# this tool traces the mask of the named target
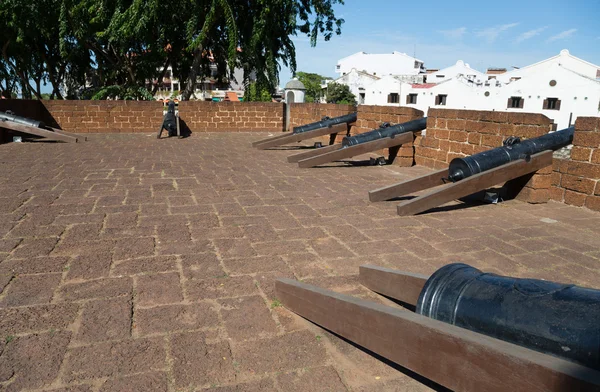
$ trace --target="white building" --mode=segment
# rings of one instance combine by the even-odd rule
[[[398,83],[389,77],[371,85],[365,99],[365,104],[409,106],[427,112],[430,107],[457,109],[486,110],[540,113],[554,120],[559,130],[573,124],[578,116],[600,116],[600,67],[570,55],[565,49],[559,55],[532,65],[504,73],[495,75],[460,73],[447,80],[445,69],[428,75],[427,81],[431,81],[431,75],[443,73],[445,80],[440,83]]]
[[[326,96],[326,88],[329,83],[334,83],[347,85],[352,93],[355,95],[357,103],[362,104],[364,103],[367,89],[370,85],[379,80],[380,78],[369,73],[352,69],[347,73],[335,80],[329,80],[321,87],[325,90],[322,95],[324,100]]]
[[[402,86],[406,84],[405,89],[411,85],[404,82],[395,76],[387,75],[369,86],[364,102],[367,105],[393,105],[398,106],[402,104],[401,99],[402,95]]]
[[[474,82],[478,80],[483,81],[488,79],[487,75],[470,67],[469,65],[461,60],[458,60],[455,64],[449,67],[426,74],[426,83],[440,83],[453,78],[459,75],[463,75],[468,79],[474,81]]]
[[[355,69],[375,76],[396,75],[417,75],[425,72],[423,61],[410,56],[404,53],[394,51],[393,53],[381,54],[371,54],[364,52],[359,52],[339,60],[336,66],[335,72],[341,76],[345,75]]]
[[[509,83],[511,81],[515,81],[521,78],[527,77],[536,73],[546,73],[555,65],[559,65],[561,66],[591,79],[600,79],[600,67],[570,54],[568,50],[563,50],[557,55],[525,67],[515,69],[497,76],[497,79],[505,83]]]
[[[243,84],[244,72],[242,68],[235,68],[231,78],[225,78],[223,82],[219,82],[217,67],[215,63],[210,63],[209,68],[212,75],[197,80],[193,94],[191,99],[214,101],[220,101],[224,100],[228,92],[234,92],[239,98],[243,98],[245,91]],[[162,85],[155,95],[155,99],[160,100],[171,98],[181,99],[181,91],[186,87],[173,75],[171,66],[169,66],[164,76]],[[152,83],[156,83],[155,79]],[[149,88],[153,87],[149,84]]]
[[[326,83],[334,82],[340,84],[347,85],[355,96],[358,104],[363,104],[367,102],[367,97],[370,86],[382,79],[388,81],[392,80],[413,83],[422,83],[425,79],[425,74],[424,63],[420,60],[400,52],[395,51],[391,53],[381,54],[371,54],[364,52],[359,52],[339,60],[336,66],[336,72],[340,75],[338,79]],[[321,88],[325,89],[328,85],[324,84]]]

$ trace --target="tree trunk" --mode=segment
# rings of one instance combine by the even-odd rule
[[[166,61],[164,64],[161,72],[157,81],[157,84],[153,86],[152,91],[152,95],[154,96],[157,92],[159,87],[162,87],[163,83],[163,80],[166,73],[168,67],[170,63],[170,59],[168,57]],[[172,84],[173,75],[171,75],[171,82]]]
[[[202,51],[203,47],[201,44],[194,52],[194,57],[191,69],[186,82],[186,86],[182,94],[182,100],[187,102],[194,91],[198,72],[200,65],[202,57]]]

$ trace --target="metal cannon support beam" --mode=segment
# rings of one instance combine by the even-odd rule
[[[363,300],[288,279],[281,279],[276,282],[277,296],[289,310],[373,352],[452,390],[469,392],[488,391],[524,390],[531,391],[600,391],[600,372],[567,360],[548,355],[401,309]],[[425,285],[427,277],[363,265],[360,270],[360,279],[373,290],[414,306],[417,302],[415,293]],[[403,288],[407,288],[408,294],[402,294]]]
[[[285,134],[253,143],[254,147],[260,150],[263,150],[269,148],[281,146],[292,143],[310,139],[321,136],[330,135],[330,145],[335,139],[335,135],[342,132],[346,133],[352,124],[348,123],[342,123],[329,127],[321,128],[300,133],[289,132]]]
[[[66,142],[77,142],[81,140],[87,140],[86,138],[82,138],[78,136],[72,135],[53,128],[49,130],[10,121],[0,121],[0,128],[4,128],[13,131],[27,135],[31,135],[42,138],[44,140]]]
[[[330,152],[326,152],[316,156],[298,161],[298,166],[301,168],[308,168],[335,161],[349,158],[370,152],[379,150],[385,148],[392,148],[414,141],[414,136],[412,132],[410,133],[401,134],[394,137],[388,137],[366,142],[359,144],[341,148]]]

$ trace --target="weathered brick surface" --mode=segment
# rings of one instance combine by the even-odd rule
[[[515,136],[525,139],[536,137],[550,132],[553,128],[553,122],[548,118],[539,114],[461,110],[435,109],[428,110],[427,131],[425,137],[417,138],[415,150],[415,164],[438,169],[446,168],[452,159],[471,155],[501,146],[503,141],[510,136]],[[551,171],[538,171],[525,186],[524,190],[517,195],[520,200],[532,203],[544,203],[550,199]]]
[[[179,110],[180,116],[186,123],[189,128],[194,132],[205,132],[226,131],[230,132],[261,131],[282,132],[284,127],[284,115],[285,105],[281,103],[243,102],[221,102],[217,103],[200,101],[187,101],[179,103]]]
[[[136,134],[90,135],[89,142],[74,144],[8,143],[0,147],[0,389],[73,392],[137,390],[295,391],[300,390],[429,390],[426,386],[281,307],[274,287],[276,279],[286,277],[375,301],[379,298],[358,283],[358,266],[368,263],[427,275],[449,262],[464,262],[490,272],[545,279],[600,288],[599,250],[600,213],[559,203],[530,205],[517,201],[441,211],[410,217],[396,216],[396,203],[369,203],[366,191],[430,172],[424,167],[331,167],[316,174],[285,163],[286,151],[259,151],[250,147],[252,141],[264,138],[267,134],[213,133],[194,138],[161,140]],[[574,204],[600,207],[600,187],[582,201],[581,192],[555,187],[569,174],[571,189],[591,189],[586,179],[576,179],[593,164],[579,161],[573,166],[557,161],[549,182]],[[533,179],[534,186],[547,186],[547,178]]]
[[[106,101],[46,100],[42,101],[32,100],[1,100],[0,111],[11,110],[18,115],[44,121],[49,126],[58,127],[67,132],[80,133],[119,133],[156,132],[163,120],[163,103],[151,101]],[[281,103],[222,102],[218,103],[199,101],[186,101],[179,104],[180,118],[192,132],[223,131],[231,132],[250,131],[267,131],[278,132],[283,130],[285,105]]]
[[[159,102],[129,101],[70,101],[51,100],[42,102],[63,131],[78,133],[121,133],[144,132],[156,132],[162,122],[163,104]]]
[[[357,108],[353,105],[324,104],[318,103],[293,103],[289,105],[290,107],[290,121],[288,125],[288,130],[293,130],[291,128],[322,120],[321,119],[326,116],[331,118],[340,116],[355,112],[357,111]]]
[[[570,159],[554,159],[553,170],[553,178],[551,192],[552,199],[558,201],[577,206],[583,206],[596,211],[600,211],[600,204],[596,195],[600,195],[600,117],[579,117],[575,123],[575,131]]]

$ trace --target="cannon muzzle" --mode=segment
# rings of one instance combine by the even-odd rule
[[[423,130],[426,128],[427,118],[425,117],[419,119],[391,126],[387,123],[383,123],[389,125],[364,133],[350,137],[345,137],[342,141],[342,146],[345,147],[353,146],[359,144],[389,137],[393,138],[397,135],[409,132],[414,132]]]
[[[10,111],[8,112],[0,112],[0,121],[10,121],[32,127],[39,128],[44,128],[45,124],[41,121],[39,121],[15,115]]]
[[[485,273],[465,264],[456,263],[444,266],[433,274],[427,281],[420,294],[415,311],[428,317],[542,352],[580,363],[600,371],[600,290],[579,287],[571,284],[561,284],[549,281],[508,277]]]
[[[357,112],[337,117],[332,118],[324,117],[321,121],[315,122],[297,127],[292,130],[294,134],[306,132],[322,128],[329,128],[335,125],[345,123],[351,123],[356,122],[357,118]]]
[[[449,167],[449,180],[455,182],[471,176],[503,165],[519,159],[527,159],[532,155],[548,150],[557,150],[572,143],[574,132],[574,127],[570,127],[556,132],[552,132],[542,136],[522,141],[515,138],[509,138],[510,142],[501,147],[486,151],[463,158],[456,158],[451,161]]]

